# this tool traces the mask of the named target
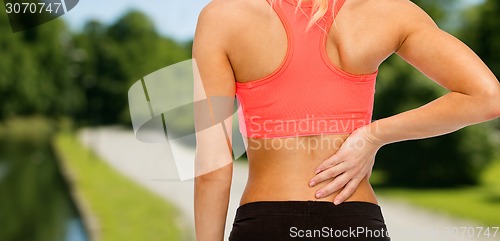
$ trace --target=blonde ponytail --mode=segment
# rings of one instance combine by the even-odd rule
[[[330,0],[310,0],[308,1],[312,1],[312,16],[308,24],[307,29],[309,29],[321,19],[322,19],[327,12],[329,7],[328,5]],[[296,0],[298,4],[297,3],[297,8],[299,8],[304,1],[305,0]],[[277,2],[284,1],[282,0],[270,0],[271,4],[275,4]],[[333,4],[334,6],[337,0],[333,0]]]

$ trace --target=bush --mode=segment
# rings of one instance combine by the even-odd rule
[[[50,139],[53,135],[57,127],[54,125],[54,121],[42,116],[32,116],[30,117],[12,117],[0,123],[0,140],[4,142],[12,143],[29,144],[46,144]]]

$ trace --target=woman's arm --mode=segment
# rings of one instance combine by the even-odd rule
[[[335,203],[341,203],[351,196],[361,180],[371,173],[375,154],[381,146],[391,143],[407,140],[427,138],[450,133],[466,126],[490,120],[500,116],[500,84],[494,75],[475,53],[459,40],[438,28],[434,22],[425,12],[409,1],[400,1],[396,15],[399,20],[393,22],[399,24],[401,43],[396,53],[431,79],[451,92],[423,106],[392,116],[377,120],[353,132],[335,155],[329,158],[318,167],[317,174],[311,181],[318,183],[333,177],[333,181],[319,190],[321,198],[343,188],[342,192],[335,197]],[[363,140],[364,148],[356,148],[353,142]]]
[[[435,100],[419,108],[373,122],[374,137],[382,144],[386,144],[406,140],[426,138],[449,133],[469,125],[491,120],[500,116],[500,84],[494,75],[472,50],[456,38],[438,28],[430,18],[421,11],[413,10],[416,22],[407,31],[406,37],[396,53],[409,63],[450,92]]]
[[[228,205],[232,175],[232,165],[231,136],[232,114],[235,91],[235,82],[234,75],[224,48],[227,37],[222,18],[213,4],[209,4],[202,11],[199,17],[193,44],[194,74],[195,125],[196,129],[196,142],[194,199],[196,239],[200,241],[223,241],[224,231]]]

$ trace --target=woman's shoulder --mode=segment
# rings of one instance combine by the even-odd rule
[[[344,8],[349,8],[350,11],[363,12],[371,16],[376,15],[379,17],[390,17],[403,19],[407,19],[420,16],[426,13],[417,5],[409,0],[345,0]],[[227,21],[232,20],[244,19],[250,17],[255,17],[267,12],[269,5],[265,0],[212,0],[203,8],[200,15],[209,15],[213,17],[218,17]]]
[[[233,22],[237,21],[251,20],[248,18],[255,17],[258,15],[263,13],[267,4],[266,0],[213,0],[205,6],[201,11],[200,16],[207,16],[218,19],[222,20],[228,24],[235,23]]]
[[[380,19],[387,22],[396,24],[403,25],[410,23],[416,24],[423,21],[425,22],[432,21],[428,14],[420,7],[416,4],[409,0],[346,0],[346,5],[350,10],[359,12],[373,19]]]
[[[413,33],[425,29],[435,29],[436,25],[432,18],[420,7],[416,4],[409,0],[346,0],[343,8],[344,16],[350,15],[342,21],[344,25],[348,27],[355,26],[362,26],[361,29],[364,29],[366,34],[372,36],[380,36],[381,33],[387,41],[396,45],[394,50],[398,49],[407,37]]]
[[[265,9],[269,6],[266,0],[213,0],[205,6],[199,14],[198,21],[197,31],[203,31],[212,36],[212,41],[218,41],[220,44],[225,46],[239,38],[240,35],[246,31],[246,29],[265,24],[267,18]]]

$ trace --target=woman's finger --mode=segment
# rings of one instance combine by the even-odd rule
[[[323,182],[330,179],[335,178],[339,175],[343,173],[347,170],[346,164],[344,162],[324,170],[312,178],[309,182],[309,186],[312,187],[319,183]]]
[[[371,166],[367,174],[366,175],[366,176],[369,181],[370,176],[371,178],[372,172],[372,168],[371,167],[373,167],[375,157],[374,156],[371,160],[371,163],[373,163]]]
[[[334,180],[318,190],[316,193],[316,198],[322,198],[327,196],[335,192],[343,187],[347,184],[351,178],[347,173],[343,173],[335,178]]]
[[[357,178],[352,178],[354,179],[350,180],[340,193],[335,197],[334,202],[335,205],[339,205],[340,204],[349,198],[354,192],[358,186],[361,181],[361,179]]]
[[[315,170],[315,174],[317,174],[327,169],[337,165],[342,162],[342,157],[338,152],[328,158],[319,165]]]

